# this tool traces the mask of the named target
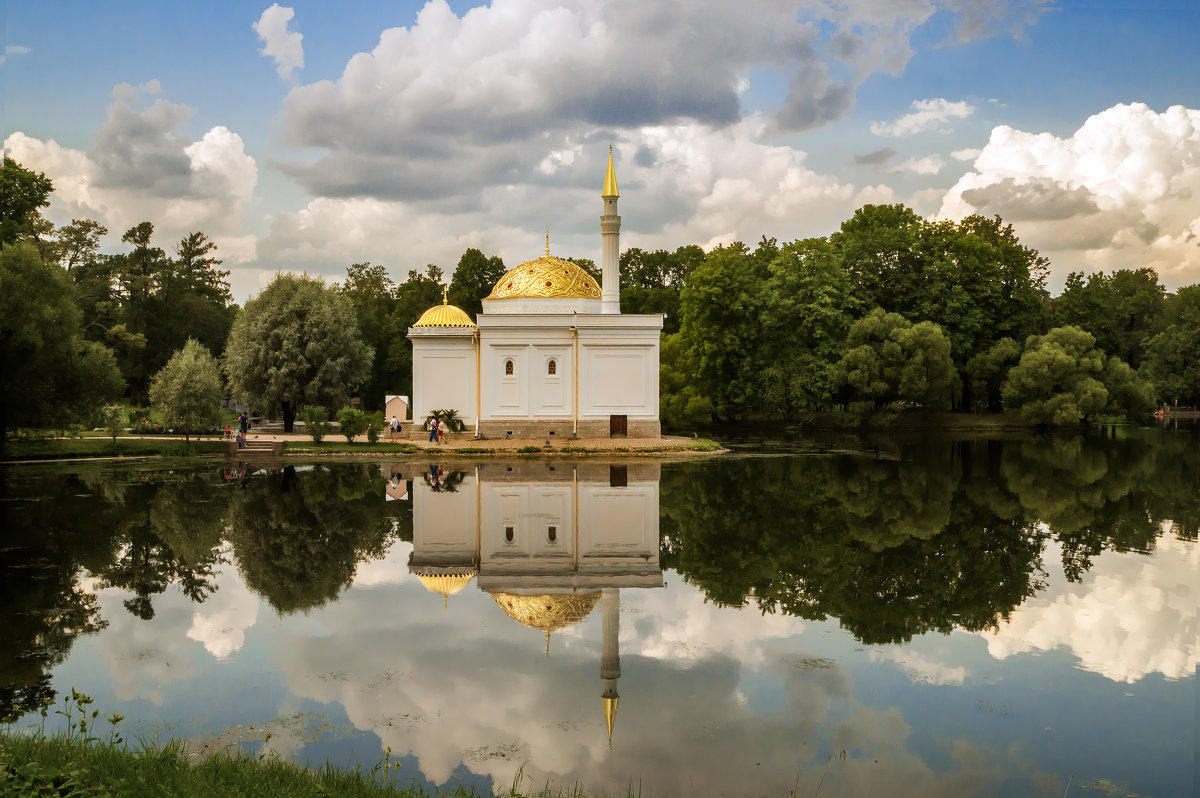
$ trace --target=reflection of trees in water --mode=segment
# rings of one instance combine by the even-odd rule
[[[65,658],[75,637],[104,628],[94,595],[82,590],[78,582],[81,570],[97,575],[100,586],[120,586],[136,594],[124,603],[131,613],[144,618],[153,616],[152,597],[176,579],[191,598],[201,602],[211,589],[210,581],[228,500],[217,492],[214,471],[111,471],[90,469],[79,474],[40,475],[6,481],[8,500],[0,503],[6,545],[0,552],[0,627],[6,630],[6,645],[0,648],[0,715],[11,717],[36,708],[44,696],[54,696],[49,687],[49,670]]]
[[[1178,535],[1195,539],[1199,464],[1193,435],[1152,441],[1134,429],[1117,439],[1075,436],[1029,442],[973,441],[901,448],[899,462],[858,457],[750,458],[664,469],[662,487],[662,556],[664,566],[673,567],[720,605],[743,606],[752,595],[763,609],[818,620],[832,615],[861,640],[870,643],[903,641],[923,632],[990,629],[1044,585],[1041,557],[1045,536],[1038,524],[1044,522],[1062,543],[1069,578],[1079,579],[1099,550],[1145,551],[1152,547],[1164,520],[1173,520]]]
[[[151,597],[164,592],[171,583],[178,583],[183,593],[194,602],[203,602],[214,589],[214,567],[225,562],[219,550],[228,514],[228,494],[220,492],[211,473],[185,472],[179,479],[159,485],[143,507],[133,508],[126,521],[120,554],[112,564],[97,571],[103,587],[119,587],[135,593],[122,603],[134,616],[147,620],[155,616]]]
[[[4,500],[0,502],[0,525],[4,530],[4,544],[0,548],[0,629],[4,629],[4,645],[0,646],[0,722],[10,721],[56,697],[50,686],[49,670],[65,659],[76,637],[103,628],[95,597],[79,588],[79,569],[109,560],[116,546],[115,533],[123,513],[120,503],[108,500],[75,475],[40,476],[23,479],[9,472],[3,481]]]
[[[1101,436],[1063,436],[1006,446],[1002,462],[1003,481],[1021,505],[1028,518],[1046,524],[1062,546],[1064,571],[1069,581],[1079,581],[1096,555],[1107,549],[1125,552],[1151,550],[1165,520],[1194,525],[1196,492],[1189,503],[1172,487],[1166,497],[1161,492],[1162,481],[1177,482],[1171,475],[1175,469],[1190,469],[1195,474],[1196,456],[1176,449],[1179,438],[1159,440],[1155,431],[1112,439]]]
[[[246,585],[264,597],[281,614],[317,607],[333,598],[352,581],[358,562],[383,556],[395,528],[382,500],[385,479],[375,466],[326,468],[322,466],[301,475],[291,465],[278,474],[254,477],[246,491],[235,497],[230,530],[236,561]]]

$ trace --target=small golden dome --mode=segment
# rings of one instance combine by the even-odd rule
[[[488,299],[498,299],[518,297],[553,298],[579,298],[598,299],[602,296],[600,286],[584,269],[574,263],[550,256],[548,243],[546,255],[523,263],[507,271],[496,284]]]
[[[503,593],[492,594],[493,598],[509,617],[527,626],[546,632],[556,631],[579,622],[588,616],[600,600],[601,594],[597,592],[577,594],[551,594],[526,596]]]
[[[473,328],[477,326],[464,311],[455,306],[449,305],[444,287],[443,305],[436,305],[425,311],[413,326],[418,327],[444,327]]]

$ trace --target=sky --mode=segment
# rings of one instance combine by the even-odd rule
[[[302,271],[337,280],[353,262],[381,263],[397,281],[433,262],[449,273],[468,246],[501,256],[509,267],[540,255],[549,229],[553,255],[600,259],[600,190],[610,143],[621,192],[622,248],[655,249],[828,235],[865,203],[904,203],[928,218],[957,220],[968,214],[1000,215],[1025,243],[1051,258],[1050,290],[1058,292],[1068,272],[1153,266],[1169,290],[1200,281],[1200,5],[1191,0],[1060,2],[1045,0],[725,0],[527,0],[265,4],[214,0],[199,5],[120,1],[92,4],[44,1],[8,4],[2,61],[4,152],[55,181],[49,220],[96,219],[109,229],[104,251],[122,252],[121,233],[143,220],[154,222],[156,243],[167,250],[193,230],[216,240],[238,302],[258,293],[278,271]]]

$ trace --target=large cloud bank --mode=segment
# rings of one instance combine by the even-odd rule
[[[956,219],[971,213],[998,214],[1015,227],[1024,241],[1050,255],[1059,277],[1068,270],[1151,266],[1170,284],[1177,285],[1197,281],[1200,269],[1200,111],[1174,106],[1159,114],[1142,103],[1120,104],[1093,115],[1069,137],[1019,131],[1007,126],[996,127],[968,173],[953,186],[944,199],[940,215]]]

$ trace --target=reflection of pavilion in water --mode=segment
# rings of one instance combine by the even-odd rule
[[[620,675],[618,639],[620,589],[664,586],[659,559],[659,467],[657,463],[552,463],[530,461],[507,464],[491,463],[475,466],[468,472],[451,472],[435,467],[413,474],[413,550],[408,567],[428,589],[442,594],[446,601],[473,580],[510,618],[546,633],[547,654],[552,632],[582,621],[599,605],[602,613],[602,700],[610,744],[618,703],[617,680]]]

